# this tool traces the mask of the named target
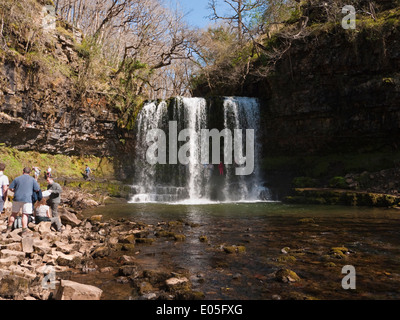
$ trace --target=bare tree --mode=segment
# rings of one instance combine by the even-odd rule
[[[252,1],[248,0],[224,0],[221,2],[225,3],[226,7],[230,8],[231,14],[222,15],[218,13],[218,9],[217,8],[218,4],[217,0],[210,0],[208,5],[212,12],[210,16],[211,20],[222,20],[226,22],[230,25],[237,29],[237,35],[239,43],[242,44],[244,39],[244,33],[250,30],[245,23],[245,15],[249,13],[262,5],[262,0],[256,0]]]

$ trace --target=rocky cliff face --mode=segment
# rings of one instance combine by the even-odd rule
[[[78,58],[73,41],[60,33],[51,34],[54,56],[54,60],[48,61],[49,67],[44,69],[37,67],[34,62],[27,63],[27,56],[23,57],[16,53],[12,57],[8,56],[0,63],[0,142],[22,150],[33,150],[50,153],[103,155],[108,156],[114,154],[118,144],[116,132],[118,116],[111,112],[107,105],[105,98],[99,95],[91,98],[80,98],[75,91],[71,79],[53,68],[51,63],[68,64],[72,68],[76,67]]]
[[[382,25],[375,25],[354,31],[349,31],[338,28],[327,33],[315,34],[301,40],[294,41],[291,48],[276,67],[275,77],[270,76],[258,84],[258,88],[263,88],[259,94],[264,97],[263,111],[264,137],[267,155],[313,153],[336,153],[361,150],[376,149],[387,147],[397,149],[400,130],[400,26],[397,20],[380,21]]]

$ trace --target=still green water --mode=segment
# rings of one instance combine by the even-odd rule
[[[105,219],[118,219],[123,218],[154,225],[165,222],[178,220],[184,222],[179,232],[185,234],[187,240],[180,242],[159,238],[151,245],[136,245],[136,259],[143,268],[190,272],[193,289],[204,292],[205,299],[400,299],[400,211],[394,209],[342,207],[338,206],[303,206],[261,202],[257,203],[228,203],[196,205],[164,204],[111,204],[83,212],[87,216],[102,214]],[[110,278],[101,282],[102,277],[93,276],[96,280],[95,284],[103,288],[105,299],[123,299],[134,298],[131,287],[120,285]],[[356,289],[343,290],[342,285],[342,268],[347,264],[356,268]],[[275,272],[283,267],[297,272],[302,281],[290,283],[278,282],[274,276]],[[221,248],[228,245],[245,246],[247,252],[228,254]],[[331,247],[347,247],[348,253],[341,256],[331,254]],[[208,242],[201,242],[198,237],[206,235]],[[285,246],[291,248],[287,254],[281,252]]]

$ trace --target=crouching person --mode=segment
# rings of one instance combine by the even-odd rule
[[[46,204],[46,199],[43,198],[42,200],[36,203],[36,207],[34,213],[35,221],[36,225],[43,221],[48,222],[50,222],[56,226],[56,230],[60,232],[61,232],[62,228],[62,225],[59,217],[52,217],[52,215],[50,211],[50,207]]]

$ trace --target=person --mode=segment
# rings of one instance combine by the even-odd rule
[[[22,235],[25,235],[27,231],[28,217],[33,214],[32,201],[33,192],[39,191],[40,187],[36,180],[30,176],[31,170],[28,166],[23,169],[23,174],[12,181],[9,187],[10,191],[14,192],[14,197],[12,205],[12,213],[8,221],[8,225],[6,230],[3,231],[7,233],[11,231],[14,222],[20,210],[22,209]]]
[[[47,199],[47,203],[50,207],[52,211],[52,217],[55,218],[60,219],[59,216],[58,211],[58,207],[61,201],[61,197],[62,189],[60,185],[58,183],[54,182],[53,178],[49,177],[47,179],[48,184],[47,188],[51,193],[48,200]],[[61,229],[56,230],[61,232]],[[60,224],[58,225],[61,225],[61,221]]]
[[[34,207],[36,202],[39,201],[41,201],[43,197],[42,192],[39,188],[39,191],[34,191],[32,197],[32,203],[33,211],[35,207]]]
[[[51,216],[50,207],[46,204],[46,200],[47,199],[43,198],[38,202],[36,203],[34,213],[35,221],[36,225],[43,221],[48,221],[56,225],[56,227],[57,231],[61,231],[62,226],[61,223],[60,219],[57,217],[53,217]]]
[[[220,164],[218,166],[220,175],[223,175],[224,173],[224,167],[222,162],[220,162]]]
[[[48,167],[46,174],[46,179],[50,177],[51,178],[52,177],[51,172],[52,171],[51,167]]]
[[[3,211],[4,207],[4,205],[7,199],[7,195],[9,183],[9,179],[8,178],[4,173],[6,166],[4,163],[0,163],[0,215]]]
[[[40,172],[41,172],[40,168],[36,167],[33,167],[32,169],[34,173],[34,177],[37,182],[39,177],[40,176]]]
[[[92,171],[88,165],[87,164],[85,169],[86,179],[89,179],[90,177],[90,173],[91,175]]]

